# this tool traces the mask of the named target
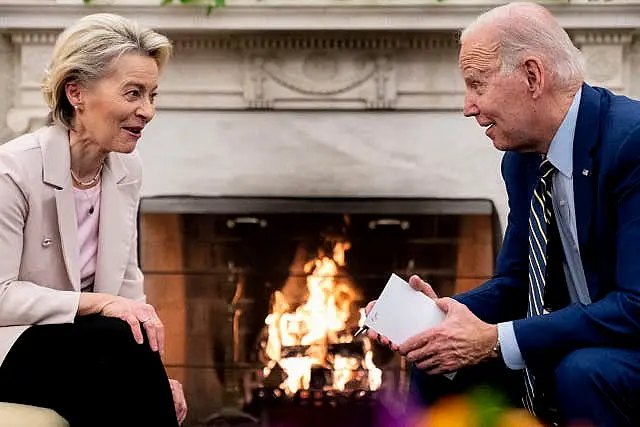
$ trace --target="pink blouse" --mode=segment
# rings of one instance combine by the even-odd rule
[[[74,193],[77,223],[81,286],[82,291],[92,291],[93,288],[97,257],[101,191],[101,183],[91,188],[84,190],[73,187]]]

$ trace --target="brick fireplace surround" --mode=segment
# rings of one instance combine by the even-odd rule
[[[220,412],[221,408],[255,406],[252,394],[260,384],[248,383],[264,363],[260,361],[257,342],[261,335],[273,292],[306,277],[301,264],[316,256],[316,250],[325,248],[334,240],[348,240],[351,247],[346,254],[347,263],[344,270],[362,297],[356,302],[361,306],[378,295],[391,271],[404,276],[416,273],[429,280],[439,294],[446,296],[472,288],[490,276],[501,232],[492,202],[484,200],[452,200],[357,198],[180,198],[150,198],[143,201],[141,212],[141,260],[149,301],[156,306],[167,326],[167,365],[171,374],[184,380],[194,418],[202,419]],[[377,345],[374,349],[374,362],[384,370],[382,396],[397,403],[399,393],[406,392],[404,361]],[[335,419],[336,426],[349,425],[346,420]],[[273,421],[265,426],[279,426]]]

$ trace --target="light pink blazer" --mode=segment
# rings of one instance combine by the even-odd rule
[[[70,172],[70,159],[68,133],[63,127],[51,126],[19,137],[0,146],[0,365],[18,337],[31,325],[40,324],[73,323],[77,311],[80,293],[80,274],[75,205]],[[137,210],[140,196],[141,178],[141,164],[137,154],[110,153],[102,174],[102,193],[99,229],[99,242],[94,291],[118,295],[144,301],[143,277],[137,263]]]

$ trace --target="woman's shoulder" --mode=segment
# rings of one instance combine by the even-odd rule
[[[26,164],[33,165],[34,161],[41,158],[41,148],[38,139],[38,135],[41,131],[40,130],[35,132],[23,134],[3,144],[0,144],[0,170],[10,168],[12,169],[19,164]]]
[[[43,130],[36,130],[38,131],[23,134],[12,139],[0,145],[0,154],[16,153],[18,152],[27,151],[39,148],[38,136]]]

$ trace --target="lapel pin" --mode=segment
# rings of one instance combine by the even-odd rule
[[[42,242],[42,247],[46,248],[50,247],[53,243],[53,240],[50,238],[45,238]]]
[[[590,172],[588,169],[584,169],[583,168],[582,173],[584,176],[589,176]]]

